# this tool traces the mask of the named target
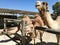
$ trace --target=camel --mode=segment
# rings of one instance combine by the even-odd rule
[[[42,37],[44,32],[43,31],[35,30],[35,32],[36,33],[33,33],[34,31],[33,32],[31,30],[31,26],[33,28],[36,26],[44,26],[44,24],[40,16],[38,15],[40,14],[36,14],[34,19],[32,21],[27,15],[22,18],[26,21],[27,21],[28,26],[27,24],[28,27],[25,29],[28,31],[31,33],[32,32],[33,35],[34,34],[33,36],[35,37],[33,38],[36,38],[39,31],[40,35],[40,40],[42,43]],[[30,26],[29,27],[29,25],[30,25]],[[30,30],[28,30],[28,29],[29,29]]]
[[[23,18],[24,21],[25,19],[26,24],[25,31],[26,35],[33,37],[35,36],[33,30],[33,26],[32,22],[28,16],[26,14]]]
[[[44,25],[42,19],[41,21],[41,16],[40,18],[39,14],[36,14],[34,19],[32,21],[26,14],[23,18],[24,21],[25,19],[26,23],[26,28],[25,26],[26,31],[26,35],[27,35],[32,38],[36,38],[37,36],[38,31],[40,33],[40,39],[42,43],[42,41],[43,31],[39,31],[37,29],[34,33],[34,30],[33,30],[35,26],[43,26]],[[15,27],[7,27],[7,29],[5,30],[8,35],[10,35],[10,36],[15,34],[18,30],[17,26]],[[3,31],[2,31],[3,33],[5,32]]]
[[[47,27],[52,29],[59,30],[60,28],[60,22],[57,21],[52,19],[51,15],[48,9],[48,3],[47,2],[43,2],[37,1],[36,4],[36,8],[37,8],[42,19],[45,25],[47,25]],[[59,37],[57,36],[60,36],[56,34],[57,38],[57,42],[59,45]]]
[[[35,23],[34,26],[44,26],[44,24],[40,16],[38,15],[40,14],[36,14],[34,19]],[[40,40],[42,43],[42,38],[44,31],[37,30],[35,31],[38,31],[37,34],[39,31],[40,35]]]

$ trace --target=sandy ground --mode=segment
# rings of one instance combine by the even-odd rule
[[[44,31],[43,40],[43,45],[58,45],[56,44],[57,42],[56,35],[54,34],[49,33],[45,32]],[[0,45],[16,45],[16,43],[14,41],[10,40],[11,41],[0,42]],[[10,39],[5,35],[1,35],[0,37],[0,41]],[[40,45],[41,44],[38,36],[35,40],[35,44],[38,45]],[[29,42],[33,44],[34,44],[34,40],[33,40],[31,41]]]

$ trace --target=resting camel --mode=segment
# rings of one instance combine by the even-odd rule
[[[36,8],[37,8],[42,19],[44,23],[44,24],[48,26],[48,28],[54,29],[58,29],[56,30],[60,29],[60,22],[57,21],[52,19],[51,14],[49,12],[48,7],[48,3],[47,2],[43,2],[37,1],[36,4]],[[56,35],[57,37],[57,42],[59,45],[59,40],[58,35]]]
[[[32,36],[36,37],[38,32],[40,33],[40,39],[42,43],[42,37],[44,32],[42,31],[35,30],[35,32],[34,34],[31,30],[31,28],[34,28],[36,26],[44,26],[44,24],[40,16],[38,15],[40,14],[36,14],[34,19],[32,21],[27,15],[22,18],[26,21],[27,21],[28,26],[27,24],[28,27],[26,27],[26,31],[28,31],[29,31],[31,35],[31,33],[35,35]],[[28,30],[28,29],[29,29],[30,30]]]

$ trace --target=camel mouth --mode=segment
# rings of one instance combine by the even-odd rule
[[[39,6],[41,5],[36,5],[36,8]]]
[[[36,3],[35,7],[36,5],[36,7],[40,6],[41,3],[37,2]]]
[[[39,5],[34,6],[38,9],[42,8],[39,6],[41,5]]]
[[[26,32],[26,36],[30,36],[30,38],[33,34],[33,32]]]
[[[37,1],[35,7],[38,9],[42,8],[42,2],[41,1]]]

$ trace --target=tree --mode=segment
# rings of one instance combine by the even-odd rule
[[[55,14],[60,14],[60,2],[56,2],[52,7],[53,9]]]

